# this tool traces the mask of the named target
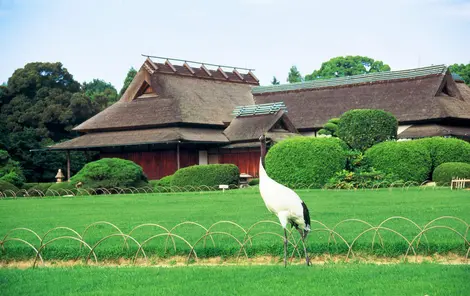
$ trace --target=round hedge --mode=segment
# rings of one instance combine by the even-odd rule
[[[390,141],[377,144],[365,151],[363,159],[364,165],[389,174],[393,174],[400,179],[406,181],[413,181],[421,183],[429,178],[431,170],[431,157],[429,152],[426,147],[417,141],[403,141],[399,142],[393,141]]]
[[[415,141],[419,142],[426,146],[431,156],[433,169],[437,168],[441,164],[449,162],[461,162],[470,163],[470,143],[466,142],[466,141],[454,138],[433,137],[431,138],[426,138],[420,139]]]
[[[346,160],[345,145],[339,138],[330,138],[320,137],[316,138],[310,137],[296,137],[281,141],[273,146],[269,151],[266,157],[266,170],[269,176],[276,181],[289,186],[294,186],[302,184],[318,188],[322,187],[335,173],[344,169],[346,165]]]
[[[0,192],[2,192],[7,193],[4,191],[10,190],[16,193],[17,192],[20,190],[14,185],[8,182],[0,180]]]
[[[398,120],[390,113],[382,110],[368,109],[354,109],[346,112],[342,115],[338,124],[337,135],[353,149],[358,149],[362,151],[378,143],[398,138],[397,137]]]
[[[219,185],[238,185],[239,177],[240,173],[238,167],[232,164],[211,164],[209,165],[196,165],[179,169],[173,176],[171,180],[171,186],[177,186],[181,187],[188,186],[204,186],[215,187]]]
[[[137,187],[148,185],[146,176],[145,176],[141,167],[135,163],[131,161],[118,158],[105,158],[100,160],[88,163],[74,176],[70,180],[73,185],[79,182],[83,183],[82,188],[111,188],[118,187],[122,188]]]
[[[432,175],[433,181],[440,185],[450,185],[453,178],[470,178],[470,164],[462,162],[447,162],[449,163],[444,163],[437,166]]]

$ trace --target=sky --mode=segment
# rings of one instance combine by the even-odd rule
[[[289,68],[295,64],[303,75],[310,73],[332,57],[350,55],[363,55],[389,64],[393,70],[399,70],[439,64],[470,63],[470,0],[355,0],[305,1],[263,0],[167,1],[83,0],[79,1],[33,0],[0,0],[0,83],[6,82],[15,70],[30,62],[61,62],[78,82],[83,82],[98,78],[110,82],[119,90],[130,67],[139,69],[145,59],[141,54],[169,57],[240,67],[253,68],[262,85],[269,84],[274,75],[284,84]]]

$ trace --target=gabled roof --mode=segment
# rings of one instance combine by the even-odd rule
[[[284,136],[287,134],[297,134],[298,132],[288,117],[286,110],[277,108],[277,110],[269,113],[263,112],[259,114],[248,115],[241,113],[231,121],[230,125],[224,130],[224,133],[231,142],[252,141],[258,141],[260,136],[269,132],[272,134],[281,134]],[[234,110],[239,110],[243,108],[238,107]],[[246,109],[252,109],[251,106]]]
[[[222,71],[207,70],[211,76],[205,76],[198,69],[193,69],[194,74],[185,66],[172,65],[167,63],[154,63],[149,59],[147,59],[124,94],[118,102],[73,129],[82,132],[113,130],[122,130],[140,128],[158,127],[170,124],[189,124],[222,126],[233,118],[231,112],[237,105],[248,105],[254,103],[251,91],[251,86],[257,83],[251,74],[241,74],[237,72],[245,81],[241,80],[235,73],[223,72],[228,77],[223,79]]]
[[[390,112],[396,116],[400,123],[408,123],[451,118],[470,120],[470,104],[462,94],[460,83],[456,83],[444,66],[436,66],[403,71],[388,72],[354,76],[350,78],[339,78],[295,84],[291,86],[272,86],[264,88],[254,88],[253,93],[257,104],[283,101],[286,105],[293,123],[298,129],[305,130],[321,128],[329,119],[340,116],[348,110],[365,108],[380,109]]]

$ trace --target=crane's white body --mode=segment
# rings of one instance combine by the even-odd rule
[[[310,226],[305,224],[304,211],[302,204],[303,202],[297,194],[291,189],[275,181],[268,176],[264,168],[261,160],[260,159],[259,174],[259,187],[260,193],[269,211],[277,215],[283,228],[286,228],[288,221],[298,225],[299,230],[310,231]]]

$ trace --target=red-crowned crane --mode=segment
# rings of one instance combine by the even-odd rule
[[[266,138],[263,134],[260,138],[261,146],[261,153],[259,171],[259,188],[261,196],[263,199],[268,210],[277,216],[284,230],[284,265],[287,266],[287,232],[286,228],[288,223],[289,223],[298,230],[301,236],[304,248],[306,259],[306,264],[309,265],[309,259],[305,243],[305,239],[309,232],[311,223],[309,211],[306,205],[293,190],[275,181],[268,176],[264,168],[264,161],[266,153]]]

